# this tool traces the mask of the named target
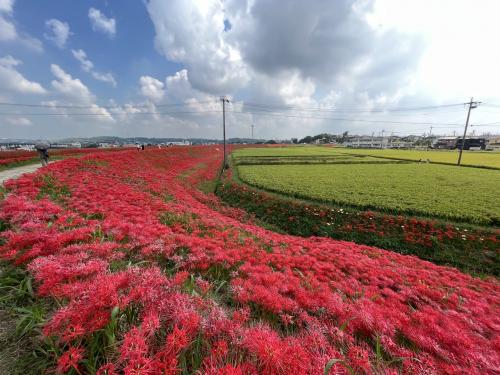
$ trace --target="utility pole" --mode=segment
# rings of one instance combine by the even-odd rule
[[[372,132],[371,139],[371,148],[373,148],[374,134],[374,132]]]
[[[383,148],[384,134],[385,131],[384,128],[381,132],[381,144],[380,148],[382,149]]]
[[[227,164],[226,145],[226,138],[225,119],[225,104],[226,102],[229,103],[229,100],[224,96],[223,96],[220,98],[222,102],[223,118],[223,170],[227,168]]]
[[[251,127],[251,136],[253,142],[254,139],[254,124],[252,124]]]
[[[481,102],[473,101],[473,100],[472,96],[471,99],[469,103],[464,103],[470,106],[469,107],[465,126],[464,133],[462,139],[459,155],[457,163],[457,167],[461,165],[461,160],[463,151],[465,144],[465,139],[469,122],[470,117],[471,109],[477,108],[477,106],[482,103]]]
[[[431,138],[433,126],[431,124],[429,134],[429,147],[432,146],[432,138]]]

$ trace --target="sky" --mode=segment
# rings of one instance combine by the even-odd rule
[[[468,107],[463,104],[473,99],[481,102],[471,113],[469,134],[500,133],[500,47],[498,43],[500,4],[497,0],[464,1],[460,0],[335,0],[203,0],[128,0],[78,0],[0,0],[0,138],[52,139],[109,135],[127,137],[137,136],[195,138],[222,138],[222,96],[228,98],[226,120],[228,137],[251,137],[253,124],[255,138],[286,139],[321,133],[382,134],[462,134]]]

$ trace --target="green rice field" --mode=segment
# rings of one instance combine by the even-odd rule
[[[343,149],[341,151],[349,154],[368,155],[379,157],[395,159],[417,160],[427,160],[438,163],[447,163],[455,165],[457,163],[459,151],[455,150],[428,151],[424,150],[398,150],[386,149],[382,150],[376,149],[372,150],[368,149]],[[461,164],[467,166],[477,166],[499,168],[500,170],[500,152],[482,151],[463,151]]]
[[[440,163],[456,164],[458,157],[458,150],[429,151],[423,150],[357,149],[322,146],[287,146],[285,147],[273,147],[251,148],[240,149],[234,152],[235,158],[248,157],[283,157],[340,156],[344,157],[357,155],[400,160],[407,160],[411,161],[428,160],[431,162]],[[482,151],[463,151],[462,165],[496,168],[500,168],[500,152]]]
[[[500,171],[480,168],[459,168],[451,165],[411,162],[400,163],[383,158],[377,158],[379,150],[350,150],[321,147],[274,147],[270,148],[241,149],[235,152],[233,159],[238,169],[238,176],[244,182],[256,187],[294,197],[367,209],[372,209],[387,212],[448,219],[484,225],[498,225],[500,221]],[[470,157],[469,161],[494,165],[500,154],[477,153]],[[407,159],[419,157],[419,151],[380,150],[383,155],[404,155]],[[425,159],[443,155],[442,160],[446,160],[448,152],[432,151]],[[353,152],[367,152],[367,156]]]

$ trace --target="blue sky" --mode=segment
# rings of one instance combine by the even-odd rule
[[[103,82],[93,82],[83,76],[82,80],[101,98],[114,98],[120,101],[137,98],[137,82],[140,76],[145,75],[164,77],[180,69],[180,64],[169,62],[156,51],[154,45],[155,32],[146,8],[141,1],[20,1],[15,3],[14,16],[20,29],[44,41],[44,53],[34,54],[22,46],[10,45],[5,51],[23,60],[23,70],[27,76],[39,77],[38,81],[49,87],[52,77],[47,74],[52,63],[57,62],[66,72],[78,77],[82,74],[78,61],[73,57],[71,50],[83,49],[99,71],[110,72],[120,79],[116,89]],[[63,49],[44,39],[43,34],[48,32],[44,22],[50,19],[57,19],[70,24],[71,34]],[[116,34],[111,38],[102,33],[93,31],[87,14],[90,8],[100,9],[107,17],[116,19]]]
[[[500,73],[500,50],[496,48],[500,27],[496,19],[500,6],[496,0],[480,0],[474,8],[465,0],[447,1],[415,0],[288,0],[271,2],[263,0],[151,0],[137,1],[0,0],[0,102],[36,105],[41,107],[0,106],[0,137],[57,139],[62,137],[103,135],[220,138],[220,95],[230,97],[227,122],[229,136],[248,137],[254,123],[256,137],[281,139],[325,132],[381,133],[401,135],[427,133],[432,125],[434,134],[450,134],[462,131],[466,113],[463,103],[473,96],[484,103],[473,112],[471,133],[500,133]]]

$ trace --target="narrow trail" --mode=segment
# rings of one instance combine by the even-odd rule
[[[37,164],[31,164],[19,167],[8,169],[1,171],[0,172],[0,184],[3,185],[5,181],[9,180],[10,179],[17,178],[26,173],[30,173],[35,171],[41,167],[40,163],[35,163]]]
[[[12,340],[12,334],[15,330],[16,321],[7,309],[1,308],[0,309],[0,374],[5,374],[12,373],[15,369],[15,363],[18,358],[24,351],[19,350],[19,340]],[[41,168],[41,163],[36,163],[8,169],[0,171],[0,186],[2,186],[6,180],[17,178],[24,174],[33,172]],[[5,271],[3,265],[0,265],[0,275]]]

